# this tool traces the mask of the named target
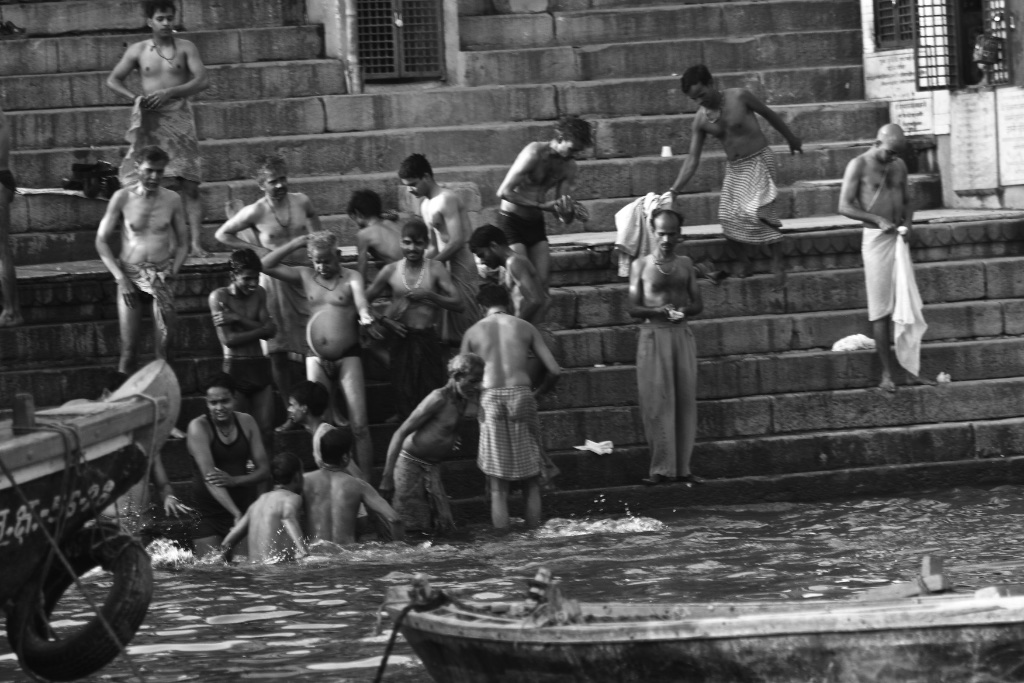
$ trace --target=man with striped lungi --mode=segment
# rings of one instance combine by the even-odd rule
[[[746,88],[717,89],[708,68],[702,64],[688,68],[681,78],[682,92],[701,106],[694,117],[689,154],[670,190],[673,196],[678,195],[690,180],[698,168],[705,137],[710,135],[721,140],[727,160],[719,211],[719,219],[725,236],[733,246],[739,264],[733,274],[741,278],[749,274],[750,256],[747,246],[771,245],[772,266],[777,288],[784,287],[786,276],[782,260],[781,225],[774,204],[778,191],[776,185],[776,159],[761,128],[756,115],[760,115],[786,139],[792,153],[802,152],[802,143],[776,113]]]

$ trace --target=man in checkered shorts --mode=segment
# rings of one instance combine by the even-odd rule
[[[536,397],[550,390],[558,379],[560,368],[538,330],[531,324],[510,314],[510,295],[503,286],[491,283],[481,287],[476,300],[487,313],[464,334],[460,353],[476,353],[486,362],[478,418],[480,425],[478,465],[487,477],[490,491],[492,522],[496,529],[508,530],[510,526],[507,502],[510,484],[519,480],[524,484],[525,517],[528,528],[540,525],[541,507],[540,486],[544,460],[541,443]],[[547,375],[536,391],[532,389],[528,369],[528,356],[531,350],[547,369]]]

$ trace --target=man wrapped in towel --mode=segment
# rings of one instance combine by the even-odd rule
[[[772,253],[772,267],[777,288],[784,287],[786,276],[782,260],[781,225],[774,204],[778,193],[776,185],[776,160],[756,116],[761,116],[785,138],[792,153],[802,152],[802,143],[776,113],[744,87],[718,90],[708,68],[702,64],[688,68],[681,78],[681,91],[701,106],[694,118],[689,154],[670,190],[673,196],[678,195],[692,178],[699,165],[705,139],[708,135],[719,139],[725,151],[727,164],[720,202],[719,219],[725,236],[733,246],[738,264],[732,273],[740,278],[750,274],[750,254],[746,245],[754,246],[769,245]]]
[[[913,209],[908,189],[907,168],[898,155],[907,147],[903,130],[897,124],[887,124],[880,129],[872,148],[850,161],[844,175],[838,211],[843,215],[863,222],[862,253],[865,269],[868,310],[882,371],[880,389],[894,391],[890,327],[894,311],[899,307],[901,316],[897,323],[897,358],[907,371],[911,382],[922,384],[935,383],[918,377],[920,341],[927,326],[921,314],[921,302],[909,263],[908,242],[912,225]]]
[[[382,492],[394,491],[392,505],[402,519],[406,530],[432,534],[442,534],[454,529],[454,522],[441,477],[441,462],[457,449],[459,441],[458,428],[461,420],[478,399],[484,372],[484,361],[474,354],[460,354],[452,359],[448,366],[448,383],[428,395],[398,429],[391,441],[380,488]]]
[[[510,314],[511,300],[508,290],[499,284],[484,283],[477,300],[487,311],[485,317],[468,331],[463,339],[461,352],[478,354],[486,363],[478,417],[480,432],[477,464],[487,477],[490,491],[492,523],[499,530],[509,530],[508,495],[511,482],[521,481],[525,488],[525,519],[528,527],[539,526],[541,514],[541,478],[545,464],[541,441],[535,396],[552,389],[560,374],[560,369],[539,331],[532,324]],[[532,390],[528,364],[531,350],[548,371],[536,393]]]

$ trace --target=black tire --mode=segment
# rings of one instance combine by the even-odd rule
[[[23,589],[8,614],[6,628],[10,647],[18,656],[22,667],[41,677],[56,681],[71,681],[90,675],[112,661],[131,640],[144,619],[152,596],[153,582],[150,558],[140,543],[113,527],[101,525],[80,530],[66,541],[61,548],[78,577],[99,565],[113,574],[113,586],[99,608],[116,637],[116,643],[98,615],[82,626],[66,632],[57,640],[49,640],[48,619],[61,597],[75,580],[55,557],[46,576]]]

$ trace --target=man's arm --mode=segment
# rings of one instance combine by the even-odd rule
[[[211,483],[211,479],[217,478],[215,473],[220,472],[215,466],[210,448],[211,435],[202,418],[196,418],[189,423],[186,441],[187,449],[195,461],[198,468],[203,476],[205,486],[214,499],[238,520],[242,514],[228,492],[223,486]]]
[[[270,462],[262,438],[260,430],[252,416],[244,413],[236,413],[242,429],[249,440],[251,457],[255,468],[246,474],[232,477],[229,486],[244,486],[262,483],[271,479]]]
[[[860,188],[864,173],[864,161],[860,156],[849,162],[844,173],[841,190],[838,210],[840,214],[849,218],[863,222],[865,227],[881,229],[884,233],[894,230],[896,226],[891,221],[863,209],[859,198]]]
[[[194,44],[184,39],[178,39],[178,44],[183,53],[188,70],[192,77],[189,81],[177,86],[159,90],[144,96],[143,105],[149,108],[158,108],[171,99],[178,98],[185,98],[197,94],[208,87],[208,75],[205,67]]]
[[[454,286],[448,271],[442,264],[428,258],[424,263],[424,267],[429,267],[436,286],[439,291],[419,289],[410,291],[406,298],[412,301],[422,301],[431,303],[441,308],[451,311],[460,312],[464,311],[464,303]]]
[[[396,431],[390,442],[381,482],[379,487],[381,491],[392,491],[394,487],[393,474],[397,459],[407,436],[416,432],[435,416],[444,404],[445,400],[439,390],[434,390],[425,398],[420,403]]]
[[[290,500],[285,503],[282,516],[282,525],[295,545],[295,558],[300,559],[308,555],[305,544],[299,519],[299,506],[301,503],[301,497],[296,496],[294,500]]]
[[[184,212],[183,203],[180,196],[175,192],[161,189],[161,193],[165,192],[171,195],[172,207],[172,224],[175,243],[174,248],[174,257],[171,272],[174,277],[178,274],[188,256],[189,251],[188,230]]]
[[[369,484],[362,481],[362,502],[367,509],[379,515],[387,521],[390,525],[398,530],[395,534],[395,541],[400,540],[401,532],[401,519],[387,501]]]
[[[673,198],[681,192],[692,178],[699,166],[705,137],[705,133],[701,126],[704,115],[702,108],[695,116],[692,127],[689,153],[670,189]]]
[[[561,373],[561,369],[539,331],[531,323],[530,327],[532,331],[532,345],[534,352],[547,371],[541,384],[534,393],[537,396],[543,395],[552,389],[557,382]]]
[[[369,260],[369,249],[368,238],[364,235],[365,229],[360,229],[356,236],[357,254],[357,270],[363,278],[365,283],[367,279]],[[369,294],[373,289],[372,284],[370,289],[367,293],[367,298],[372,301],[375,298]],[[377,284],[375,279],[373,284]]]
[[[368,289],[365,293],[365,297],[369,301],[375,300],[391,289],[390,282],[390,278],[395,269],[395,264],[388,264],[380,270]]]
[[[440,209],[440,213],[444,220],[448,235],[446,245],[432,258],[443,263],[446,262],[462,249],[468,241],[470,226],[464,226],[462,222],[461,202],[453,192],[445,191],[442,194],[442,201]]]
[[[367,298],[365,293],[363,280],[359,273],[349,269],[351,276],[351,283],[350,283],[353,300],[359,314],[358,321],[360,325],[370,325],[375,321],[369,309]]]
[[[642,276],[646,263],[647,256],[633,260],[630,270],[630,280],[628,294],[628,311],[631,317],[646,319],[656,319],[667,320],[671,306],[651,307],[645,305],[644,289]]]
[[[291,284],[304,286],[304,279],[300,268],[282,265],[282,261],[292,252],[305,245],[308,239],[308,233],[297,237],[264,255],[261,259],[263,270],[266,274]]]
[[[250,517],[251,507],[241,518],[237,520],[235,524],[222,541],[220,548],[224,553],[228,553],[247,533]]]
[[[107,87],[116,92],[132,100],[140,96],[128,89],[125,82],[130,73],[138,67],[138,57],[141,43],[137,43],[128,47],[120,60],[108,76],[106,83]]]
[[[790,148],[792,154],[798,152],[802,153],[802,141],[793,133],[785,122],[769,107],[749,91],[744,89],[740,96],[743,103],[750,109],[762,117],[785,138]]]
[[[95,247],[102,262],[115,279],[119,291],[128,308],[134,308],[138,300],[137,288],[127,277],[121,267],[118,259],[114,254],[110,241],[118,234],[121,221],[123,208],[128,196],[128,190],[122,189],[116,192],[109,202],[104,215],[100,223],[95,241]]]
[[[271,250],[259,245],[255,245],[240,238],[238,234],[248,229],[256,230],[261,211],[259,205],[254,203],[243,208],[218,228],[215,234],[215,239],[219,242],[234,249],[251,249],[261,256],[269,254]]]
[[[518,187],[526,181],[530,172],[539,160],[539,156],[536,150],[536,143],[526,145],[517,157],[497,191],[497,198],[518,205],[550,212],[554,210],[555,200],[545,202],[531,199],[524,196],[518,192]]]
[[[208,301],[216,332],[222,345],[231,348],[242,346],[263,339],[271,338],[276,332],[276,326],[270,318],[265,305],[265,292],[260,288],[257,292],[259,302],[258,319],[252,320],[241,317],[229,309],[226,302],[227,293],[223,287],[210,293]],[[230,328],[236,324],[248,328],[243,331],[235,331]]]
[[[522,297],[519,309],[516,313],[519,318],[530,321],[535,313],[542,307],[548,293],[544,291],[537,278],[536,272],[527,259],[514,258],[507,266],[512,277],[518,286]]]

